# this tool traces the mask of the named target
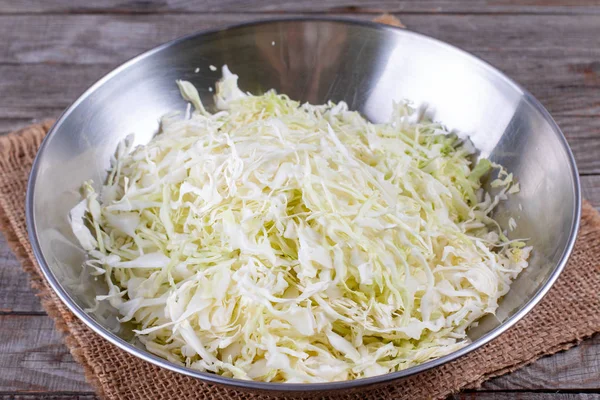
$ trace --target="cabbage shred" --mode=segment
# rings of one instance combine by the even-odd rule
[[[224,67],[224,77],[216,86],[217,113],[206,112],[194,87],[189,82],[178,82],[182,94],[196,109],[184,118],[174,113],[161,118],[161,130],[149,144],[133,149],[131,136],[119,145],[103,188],[97,194],[89,181],[84,186],[84,199],[71,212],[72,229],[89,256],[85,268],[107,282],[108,293],[98,298],[117,308],[123,321],[136,323],[136,333],[149,351],[178,364],[235,378],[274,382],[326,382],[361,378],[401,370],[453,352],[469,343],[465,331],[484,315],[495,312],[499,298],[507,293],[511,282],[526,265],[531,248],[507,239],[490,215],[497,203],[516,190],[512,175],[486,160],[471,165],[472,147],[404,103],[396,103],[389,123],[373,125],[344,103],[319,105],[301,104],[273,91],[256,97],[238,90],[237,77]],[[495,197],[481,189],[480,178],[494,169],[499,177],[491,185],[500,189]]]

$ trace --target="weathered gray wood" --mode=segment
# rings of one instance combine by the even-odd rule
[[[80,94],[97,80],[111,70],[111,66],[105,65],[89,65],[85,66],[73,65],[42,64],[24,65],[0,65],[0,94],[0,117],[9,112],[9,119],[12,119],[12,115],[24,115],[33,110],[37,113],[41,110],[49,110],[53,111],[60,108],[64,108],[76,99]]]
[[[0,16],[0,37],[5,38],[0,45],[0,64],[4,64],[2,92],[5,96],[3,108],[15,113],[23,113],[23,107],[34,108],[47,107],[60,108],[65,106],[96,78],[127,59],[165,41],[202,29],[231,24],[261,17],[262,15],[218,14],[214,15],[141,15],[137,16],[103,15]],[[574,24],[569,16],[506,16],[408,15],[402,19],[410,28],[442,39],[470,51],[495,65],[519,82],[541,99],[554,115],[595,116],[600,112],[600,38],[600,15],[580,16]],[[73,67],[69,69],[62,65],[46,65],[28,70],[24,66],[29,63],[60,64],[91,64],[90,69]],[[62,98],[42,93],[36,98],[31,97],[33,86],[38,90],[57,89]],[[371,16],[362,14],[355,17],[365,19]],[[54,87],[43,87],[49,80]],[[65,75],[73,76],[68,82],[64,80]],[[68,90],[74,88],[75,93]]]
[[[26,115],[26,109],[50,108],[56,110],[66,106],[98,79],[116,66],[118,62],[111,64],[98,64],[80,65],[47,63],[39,64],[0,64],[0,73],[3,78],[0,82],[0,92],[4,95],[0,99],[0,117],[11,118]],[[545,82],[543,77],[535,81],[534,72],[527,74],[511,68],[510,62],[499,59],[495,64],[522,84],[539,99],[543,102],[553,115],[586,116],[592,117],[600,113],[600,87],[584,83],[569,85],[569,75],[557,82],[550,80]],[[551,69],[560,69],[562,61],[553,61],[549,58],[548,65],[540,73],[556,74]],[[580,79],[572,73],[570,83]],[[523,59],[520,63],[527,63],[528,59]],[[492,57],[486,58],[493,62]],[[194,69],[191,65],[190,72]]]
[[[0,314],[13,313],[42,313],[43,311],[39,300],[34,294],[29,284],[28,277],[26,273],[21,269],[19,263],[9,248],[4,236],[0,233]]]
[[[561,15],[509,15],[500,17],[489,15],[402,15],[401,20],[409,29],[424,33],[464,48],[488,59],[501,67],[505,65],[511,68],[513,73],[521,72],[523,76],[543,82],[557,79],[565,85],[598,84],[600,48],[600,15],[583,15],[577,17],[577,23],[573,23],[573,17]],[[27,63],[50,62],[80,64],[119,63],[154,46],[172,39],[201,30],[261,19],[268,18],[269,14],[152,15],[36,15],[0,16],[0,63]],[[366,14],[355,14],[352,19],[368,20],[374,16]]]
[[[461,393],[449,397],[448,400],[596,400],[600,399],[600,394],[596,393],[578,393],[540,392],[494,392],[469,392]]]
[[[600,334],[584,341],[579,345],[568,350],[551,356],[545,357],[515,372],[488,381],[483,384],[482,389],[491,391],[514,390],[547,390],[551,389],[562,390],[587,390],[600,389]]]
[[[583,195],[584,198],[591,202],[594,207],[600,211],[600,176],[596,175],[592,175],[588,176],[582,176],[580,177]]]
[[[38,108],[20,107],[4,107],[0,112],[0,135],[15,131],[21,129],[26,126],[35,123],[51,118],[54,119],[61,115],[65,108],[66,107],[42,107]]]
[[[555,118],[562,115],[577,116],[585,116],[593,118],[600,114],[600,91],[597,87],[589,88],[573,86],[554,85],[550,83],[546,84],[538,84],[536,83],[526,84],[522,82],[527,90],[533,94],[551,113]]]
[[[82,367],[75,362],[61,340],[61,336],[54,327],[53,321],[48,316],[32,316],[6,315],[0,317],[0,393],[5,392],[28,391],[91,392],[90,388],[84,379]]]
[[[585,174],[600,173],[600,119],[594,118],[564,117],[559,114],[554,116],[565,135],[574,154],[580,173]]]
[[[198,13],[231,12],[271,12],[275,13],[290,12],[310,12],[314,13],[325,12],[366,12],[377,13],[385,11],[390,12],[425,13],[562,13],[575,14],[600,12],[598,1],[589,0],[524,1],[510,0],[506,1],[432,0],[404,0],[400,1],[392,0],[379,1],[369,0],[325,0],[321,1],[303,0],[294,1],[286,0],[277,2],[260,0],[206,0],[200,1],[186,0],[182,1],[170,0],[165,1],[159,0],[140,1],[102,0],[75,5],[70,0],[0,0],[0,13],[83,13],[87,12],[104,13],[168,13],[193,12]]]
[[[117,64],[162,42],[202,29],[231,24],[261,17],[266,15],[218,14],[214,15],[78,15],[0,16],[0,37],[5,38],[0,45],[1,74],[6,77],[0,84],[0,91],[5,95],[0,105],[3,116],[13,121],[9,128],[31,119],[53,114],[40,112],[39,108],[52,108],[54,112],[70,103],[86,87]],[[600,111],[600,34],[600,16],[592,15],[578,17],[575,24],[569,16],[534,16],[512,15],[508,16],[408,15],[402,19],[410,28],[439,38],[469,50],[495,65],[522,84],[541,100],[554,115],[596,116]],[[89,68],[60,65],[53,64],[90,64]],[[29,66],[30,63],[44,63],[44,66]],[[372,17],[364,14],[355,17],[364,19]]]

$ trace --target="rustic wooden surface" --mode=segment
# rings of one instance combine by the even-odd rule
[[[63,109],[94,81],[127,59],[165,41],[199,30],[281,15],[342,15],[349,18],[369,19],[384,11],[394,13],[408,28],[452,43],[489,61],[525,86],[547,107],[564,131],[578,162],[585,197],[600,209],[600,53],[600,0],[427,0],[417,1],[379,0],[303,0],[272,2],[253,0],[215,0],[193,1],[150,0],[142,1],[111,0],[84,1],[60,0],[0,0],[0,134],[46,118],[57,117]],[[0,400],[23,399],[91,400],[96,398],[84,380],[81,368],[73,360],[28,284],[28,279],[0,235]],[[486,382],[480,390],[461,393],[451,398],[464,400],[519,399],[529,400],[600,399],[600,339],[598,335],[570,350],[544,358],[518,371]]]

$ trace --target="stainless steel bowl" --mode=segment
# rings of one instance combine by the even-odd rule
[[[46,277],[58,295],[79,318],[104,338],[136,356],[165,368],[205,380],[239,387],[293,391],[323,390],[356,387],[401,378],[446,363],[487,343],[521,319],[547,292],[565,265],[575,240],[580,216],[580,187],[574,158],[561,131],[541,104],[522,88],[490,65],[450,45],[404,29],[347,20],[292,19],[253,23],[189,36],[155,48],[124,64],[97,82],[69,107],[54,126],[43,143],[34,164],[28,187],[26,211],[30,239],[36,256]],[[210,88],[221,74],[208,68],[224,64],[239,75],[241,89],[257,93],[273,88],[295,99],[317,103],[343,100],[373,121],[387,120],[393,100],[408,99],[416,103],[426,102],[435,109],[435,118],[452,128],[468,134],[482,155],[506,166],[520,181],[521,191],[502,204],[496,215],[505,227],[511,215],[519,224],[514,237],[528,237],[535,249],[529,268],[518,277],[509,293],[501,302],[496,316],[487,316],[469,333],[473,343],[452,354],[403,371],[360,380],[322,384],[277,384],[242,381],[181,367],[148,353],[133,337],[131,327],[118,325],[114,310],[107,308],[87,312],[96,293],[105,293],[102,285],[80,272],[85,255],[72,234],[67,219],[68,212],[80,198],[79,189],[83,181],[93,179],[97,184],[102,182],[118,142],[134,131],[137,143],[147,143],[157,130],[159,117],[169,111],[186,107],[175,84],[176,79],[189,80],[198,87],[204,104],[213,104]]]

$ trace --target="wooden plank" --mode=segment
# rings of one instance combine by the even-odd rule
[[[21,269],[19,263],[9,248],[4,236],[0,232],[0,314],[13,313],[44,313],[39,300],[34,294],[29,284],[28,277],[26,273]]]
[[[582,176],[580,177],[583,195],[584,198],[591,202],[594,207],[600,211],[600,176],[594,175],[589,176]]]
[[[0,65],[0,93],[4,94],[0,98],[0,116],[4,117],[8,113],[8,118],[13,120],[13,115],[26,115],[33,110],[37,114],[41,110],[54,110],[66,107],[96,81],[111,70],[111,66],[105,65],[87,65],[83,66],[75,65],[42,64],[22,65]]]
[[[55,330],[53,321],[48,316],[30,316],[6,315],[0,317],[0,382],[0,392],[33,391],[82,392],[93,392],[84,379],[82,367],[74,361],[61,339],[61,335]]]
[[[514,390],[547,390],[551,389],[560,390],[591,390],[600,389],[600,334],[595,336],[570,349],[551,356],[544,357],[531,364],[511,373],[485,382],[482,386],[483,390],[491,391]]]
[[[550,112],[556,118],[563,116],[584,116],[592,118],[596,118],[600,113],[600,90],[597,88],[584,88],[576,86],[570,86],[546,84],[529,84],[524,87],[533,94]]]
[[[0,63],[0,73],[3,78],[0,82],[0,92],[4,94],[0,99],[0,118],[11,118],[29,115],[24,109],[38,109],[43,108],[57,110],[65,107],[73,101],[88,87],[101,77],[112,70],[116,64],[91,64],[87,65],[57,64],[31,64],[9,65]],[[506,62],[500,67],[508,74],[516,78],[544,104],[554,116],[588,116],[592,117],[600,113],[600,88],[592,85],[583,84],[579,85],[565,86],[565,82],[540,79],[537,83],[532,76],[511,73],[510,65]],[[553,64],[558,70],[560,63],[549,60],[546,68],[539,73],[549,72]],[[573,76],[573,80],[578,79]]]
[[[320,1],[306,0],[272,2],[251,0],[206,0],[202,1],[186,0],[149,0],[143,1],[99,0],[92,2],[80,2],[76,5],[70,0],[0,0],[0,12],[5,13],[169,13],[262,12],[282,13],[287,12],[310,12],[314,13],[343,12],[351,13],[360,12],[379,13],[384,11],[391,12],[418,13],[563,13],[569,14],[598,13],[600,6],[597,1],[591,0],[518,1],[514,0],[493,1],[451,0],[426,0],[418,1],[404,0],[400,1],[392,0],[324,0]]]
[[[600,394],[596,393],[568,393],[542,392],[495,392],[465,392],[450,396],[447,400],[596,400],[600,399]]]
[[[585,118],[556,115],[554,116],[567,139],[575,157],[579,172],[583,174],[595,174],[600,173],[600,119],[596,118]]]
[[[180,15],[151,15],[135,16],[95,15],[73,16],[69,15],[0,17],[0,37],[6,38],[0,45],[0,62],[21,71],[15,73],[7,70],[3,93],[8,94],[3,105],[11,114],[24,113],[23,107],[60,109],[65,106],[98,77],[123,61],[160,43],[198,30],[239,23],[256,17],[240,14],[219,14],[210,16]],[[600,42],[599,35],[590,35],[589,32],[600,31],[600,16],[584,16],[574,19],[563,16],[509,16],[505,17],[444,15],[438,16],[408,15],[404,21],[412,29],[440,38],[474,53],[496,66],[522,84],[541,100],[554,115],[595,116],[600,112]],[[38,86],[65,75],[53,71],[63,69],[63,65],[23,70],[30,63],[90,64],[92,69],[80,68],[69,82],[55,80],[53,89]],[[66,98],[58,99],[53,95],[32,99],[30,86],[40,90],[61,89]],[[359,15],[361,19],[371,18],[367,15]],[[75,96],[68,91],[74,87]]]
[[[61,115],[65,108],[66,107],[42,107],[36,108],[22,107],[14,107],[6,106],[0,112],[0,135],[12,132],[20,129],[28,125],[39,122],[50,118],[54,119]]]
[[[576,18],[560,15],[510,15],[500,18],[488,15],[407,15],[400,18],[408,28],[443,40],[484,57],[501,68],[509,68],[518,81],[528,76],[530,81],[546,82],[556,78],[564,84],[577,85],[582,83],[600,85],[600,65],[597,60],[600,56],[600,15],[583,15]],[[202,30],[222,27],[239,23],[269,18],[268,14],[253,14],[167,15],[34,15],[0,16],[0,36],[4,39],[0,44],[0,63],[36,63],[43,62],[84,64],[119,63],[154,46],[181,36]],[[369,20],[372,15],[356,14],[352,19]]]

